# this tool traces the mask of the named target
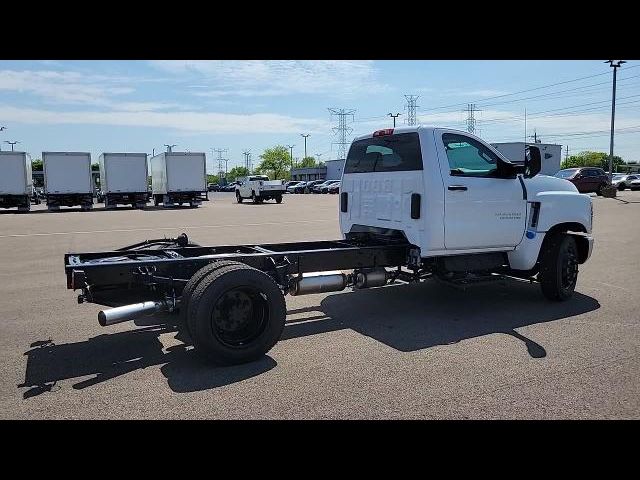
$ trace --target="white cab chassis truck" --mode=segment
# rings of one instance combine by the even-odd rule
[[[163,152],[150,159],[152,182],[152,194],[155,206],[161,204],[165,207],[187,204],[192,207],[198,207],[204,201],[208,200],[208,192],[206,178],[206,157],[204,153],[184,152]]]
[[[98,313],[99,324],[106,326],[163,310],[179,312],[182,326],[193,340],[195,348],[218,364],[238,364],[258,359],[274,346],[282,334],[286,315],[285,294],[298,295],[380,287],[435,279],[457,288],[507,278],[540,284],[544,296],[553,301],[569,301],[576,285],[579,265],[587,261],[593,248],[591,199],[562,179],[538,175],[541,163],[540,150],[531,144],[523,165],[512,164],[488,143],[466,132],[422,126],[381,130],[355,139],[350,147],[342,178],[339,212],[342,240],[267,244],[200,246],[189,242],[186,234],[170,239],[148,240],[110,252],[70,253],[64,257],[68,288],[83,290],[77,299],[114,307]]]
[[[138,208],[144,208],[149,200],[148,175],[147,168],[147,153],[102,153],[99,158],[101,198],[103,199],[106,209],[116,208],[117,204],[128,205]]]
[[[79,152],[43,152],[42,156],[45,181],[45,191],[48,210],[58,210],[62,206],[74,207],[79,205],[84,211],[93,209],[93,185],[91,169],[91,153]]]
[[[282,201],[283,195],[286,191],[286,187],[283,180],[269,180],[269,177],[264,175],[252,175],[247,177],[242,177],[239,181],[240,183],[235,187],[235,191],[237,203],[242,203],[244,199],[251,199],[253,203],[261,203],[265,200],[274,199],[279,205]]]
[[[17,207],[18,211],[30,211],[33,188],[31,161],[29,154],[22,152],[0,152],[0,207],[5,209],[10,208]]]

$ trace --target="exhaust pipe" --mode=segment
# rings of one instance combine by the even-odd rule
[[[290,287],[289,292],[292,296],[321,293],[339,291],[345,289],[347,284],[347,275],[341,272],[318,272],[320,273],[305,274],[301,277],[296,278]]]
[[[146,315],[150,315],[168,307],[164,302],[150,301],[141,303],[133,304],[112,308],[107,310],[103,310],[98,313],[98,321],[101,326],[107,326],[135,319]]]

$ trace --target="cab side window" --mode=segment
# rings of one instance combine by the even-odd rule
[[[498,171],[498,157],[484,145],[472,138],[459,134],[445,133],[442,137],[450,169],[450,176],[477,177],[485,177],[496,178]]]

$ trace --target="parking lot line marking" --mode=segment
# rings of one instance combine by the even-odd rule
[[[98,234],[96,233],[129,232],[167,230],[194,229],[216,228],[249,227],[279,225],[304,224],[333,222],[335,220],[314,220],[306,221],[302,221],[253,223],[237,224],[203,225],[148,228],[121,229],[85,231],[63,232],[37,233],[0,235],[0,238],[8,238],[25,237],[44,236],[67,235]]]

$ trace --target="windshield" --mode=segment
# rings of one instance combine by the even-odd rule
[[[579,169],[564,169],[566,170],[561,170],[557,172],[555,176],[561,178],[569,178],[573,176],[578,170]]]
[[[626,176],[627,175],[618,174],[614,174],[612,178],[614,179],[612,180],[621,180],[625,178]]]
[[[412,132],[385,136],[373,137],[353,142],[348,152],[344,174],[357,173],[422,170],[422,157],[418,133]]]

